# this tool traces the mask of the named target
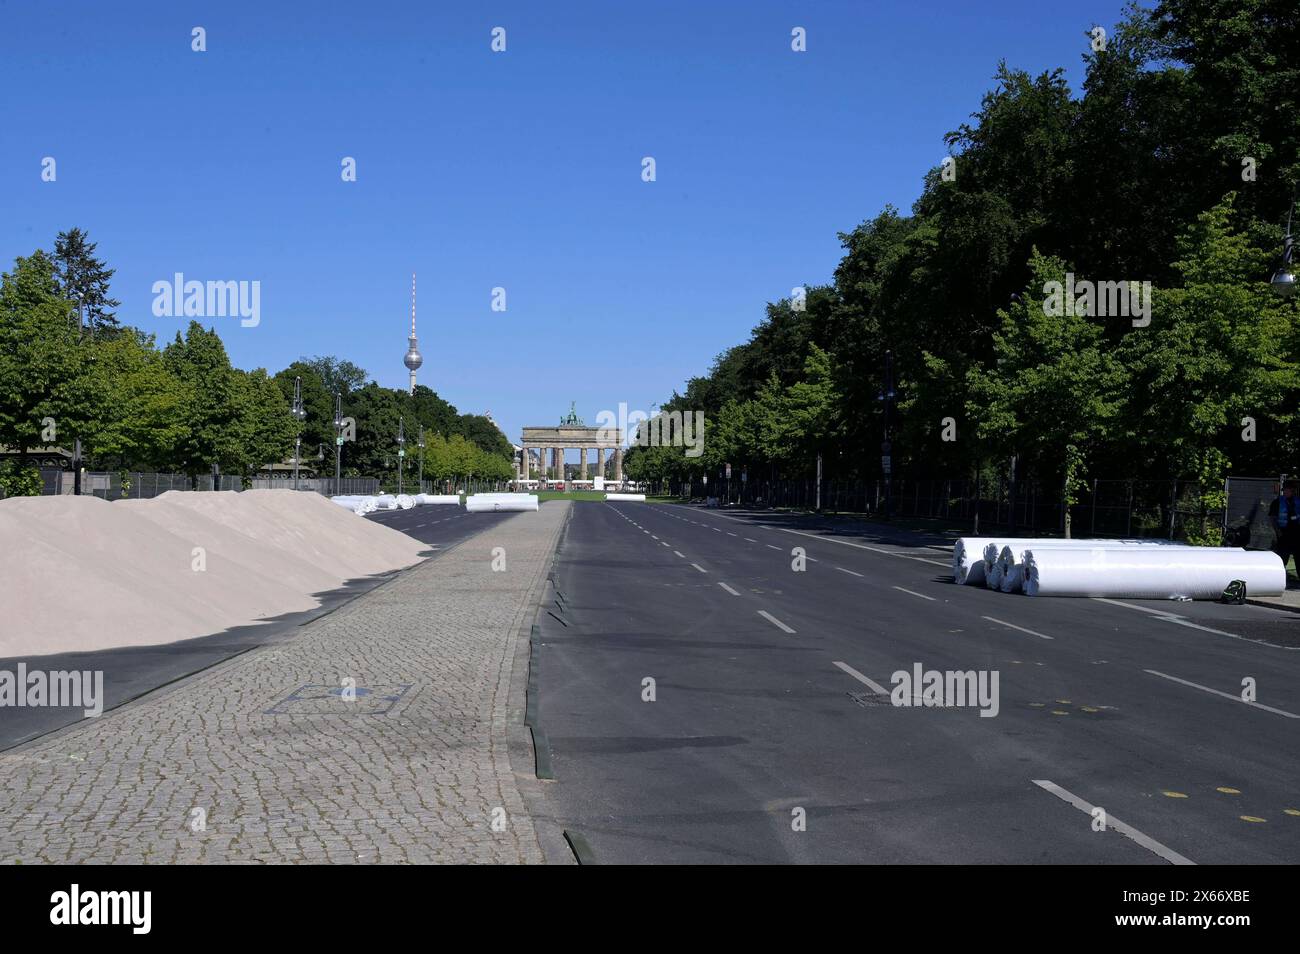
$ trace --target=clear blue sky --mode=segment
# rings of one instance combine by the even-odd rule
[[[588,422],[622,402],[645,410],[708,368],[716,353],[745,340],[768,302],[829,279],[840,254],[836,236],[891,203],[907,210],[919,193],[922,175],[945,154],[942,137],[976,109],[999,59],[1033,71],[1062,65],[1077,91],[1089,27],[1116,23],[1120,0],[865,2],[535,2],[512,3],[0,2],[0,255],[5,267],[73,225],[87,229],[112,267],[120,319],[170,339],[185,319],[153,317],[151,284],[181,271],[188,279],[261,281],[261,324],[243,329],[236,319],[213,319],[236,365],[277,370],[301,355],[334,354],[355,361],[384,386],[403,387],[411,271],[419,274],[420,379],[464,412],[490,411],[514,441],[524,424],[553,424],[574,401]],[[343,156],[357,158],[358,182],[340,181]],[[490,30],[506,28],[508,51],[490,52]],[[641,181],[641,158],[656,157],[658,182]],[[489,310],[493,286],[507,289],[507,312]],[[208,52],[190,51],[193,26],[206,28]],[[808,52],[791,52],[790,32],[806,27]],[[40,181],[44,156],[57,159],[57,182]]]

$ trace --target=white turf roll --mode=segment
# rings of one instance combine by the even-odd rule
[[[1166,547],[1065,549],[1060,547],[1031,549],[1025,554],[1023,592],[1032,596],[1103,597],[1141,599],[1217,599],[1232,580],[1244,580],[1248,595],[1279,595],[1285,590],[1286,571],[1278,555],[1267,551],[1250,551],[1228,548]]]
[[[537,511],[539,498],[532,494],[476,494],[466,498],[465,505],[467,512],[522,511]]]
[[[998,556],[998,562],[1002,569],[998,578],[1001,582],[1000,589],[1004,592],[1020,592],[1019,583],[1023,581],[1023,573],[1014,589],[1008,589],[1006,584],[1012,567],[1022,565],[1029,548],[1016,545],[1003,546]],[[1066,542],[1072,545],[1060,546],[1061,541],[1054,541],[1050,544],[1034,543],[1032,547],[1040,552],[1051,549],[1122,550],[1130,548],[1134,545],[1133,541],[1109,541],[1075,540]],[[1241,552],[1241,548],[1211,548],[1195,547],[1185,544],[1162,541],[1161,545],[1166,548],[1158,552],[1171,552],[1172,550],[1195,549],[1203,552],[1212,549],[1225,549],[1231,552]]]
[[[1067,540],[1059,538],[1014,538],[1004,537],[962,537],[955,542],[953,552],[953,581],[960,584],[998,586],[987,579],[1004,547],[1010,546],[1017,557],[1030,546],[1075,548],[1082,547],[1118,548],[1136,546],[1186,546],[1169,540],[1132,538],[1099,540]]]
[[[1003,538],[983,537],[961,537],[955,542],[953,550],[953,575],[955,584],[986,585],[985,575],[992,562],[984,559],[984,550],[987,545],[1001,542]]]
[[[605,498],[608,501],[635,501],[644,502],[646,498],[644,494],[622,493],[606,493]]]
[[[451,494],[433,495],[423,493],[416,496],[416,502],[420,505],[446,505],[450,504],[459,505],[460,501],[459,495]]]
[[[1018,593],[1022,591],[1024,564],[1004,564],[998,589],[1005,593]]]

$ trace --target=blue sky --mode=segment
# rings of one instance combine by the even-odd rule
[[[187,279],[261,281],[261,322],[247,329],[231,318],[212,318],[236,365],[277,370],[301,355],[334,354],[357,362],[384,386],[403,387],[411,271],[419,275],[420,380],[465,412],[490,412],[513,440],[523,425],[555,423],[573,401],[590,424],[601,409],[648,409],[747,336],[768,302],[829,279],[840,253],[836,236],[891,203],[909,209],[925,172],[945,155],[942,137],[976,109],[999,59],[1032,71],[1063,66],[1077,91],[1089,27],[1118,20],[1121,2],[744,2],[360,3],[0,2],[0,255],[5,267],[73,225],[87,229],[112,267],[120,319],[170,339],[185,319],[154,317],[152,284],[182,271]],[[207,53],[190,50],[195,25],[207,29]],[[490,51],[491,29],[506,28],[506,52]],[[807,29],[807,53],[789,48],[796,25]],[[643,156],[656,158],[657,182],[641,181]],[[340,161],[356,158],[357,182],[342,182]],[[491,311],[491,291],[506,288],[507,311]],[[45,156],[57,161],[57,181],[40,181]]]

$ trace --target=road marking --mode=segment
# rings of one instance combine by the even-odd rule
[[[1145,672],[1234,701],[1239,703],[1294,719],[1300,719],[1300,715],[1295,714],[1255,702],[1246,701],[1231,693],[1224,692],[1154,670],[1146,669]]]
[[[1035,631],[988,616],[983,616],[982,618],[1006,627],[1020,631],[1047,640],[1052,640],[1055,638]]]
[[[724,582],[719,581],[718,585],[731,595],[735,596],[739,596],[741,594]]]
[[[759,609],[758,614],[788,634],[796,634],[796,631],[767,612]]]
[[[696,563],[691,563],[690,565],[697,569],[700,573],[708,573],[705,569]]]
[[[771,544],[766,544],[767,547],[774,549],[780,550],[781,548]]]
[[[656,535],[650,534],[652,535],[652,539],[656,540],[660,539]]]
[[[1112,829],[1124,835],[1143,847],[1174,865],[1196,865],[1191,860],[1117,819],[1107,811],[1105,816],[1107,829]],[[1096,807],[1048,780],[1030,780],[1039,787],[1072,805],[1091,817]]]
[[[835,566],[834,568],[842,572],[852,575],[856,577],[863,578],[865,575],[839,566]]]
[[[664,541],[660,541],[662,546],[668,547],[671,545]]]
[[[924,562],[946,567],[951,567],[951,562],[938,561],[897,552],[881,549],[834,538],[787,528],[765,527],[765,529],[773,529],[808,537],[821,541],[839,544],[880,554],[887,555]]]
[[[679,557],[684,559],[685,558],[683,554],[678,551],[674,550],[673,553]]]
[[[751,538],[743,538],[746,542],[757,543],[758,543],[758,541]]]
[[[1159,619],[1189,628],[1213,634],[1251,642],[1260,642],[1241,635],[1205,626],[1192,622],[1186,618],[1163,609],[1151,608],[1112,599],[1094,597],[1093,600],[1148,613]],[[1264,645],[1291,651],[1296,651],[1299,647],[1277,646],[1271,643],[1264,643]]]
[[[727,535],[734,537],[738,536],[736,534],[732,532],[727,532]]]
[[[936,598],[923,594],[898,586],[893,586],[892,588],[929,601],[936,601]]]
[[[859,681],[866,685],[879,695],[890,695],[890,693],[882,686],[844,662],[834,660],[833,664]]]

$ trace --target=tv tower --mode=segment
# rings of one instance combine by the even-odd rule
[[[410,393],[413,394],[416,386],[416,370],[421,367],[423,359],[418,350],[416,331],[416,277],[413,271],[412,280],[411,325],[411,331],[408,350],[404,358],[404,364],[409,370],[409,385]]]

